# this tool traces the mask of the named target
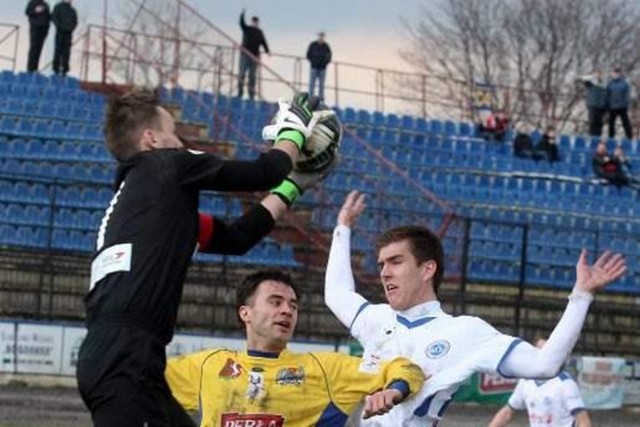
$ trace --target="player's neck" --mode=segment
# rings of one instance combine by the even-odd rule
[[[251,352],[268,353],[273,353],[278,354],[282,352],[286,347],[286,343],[276,342],[272,341],[268,341],[255,338],[247,338],[247,351]]]

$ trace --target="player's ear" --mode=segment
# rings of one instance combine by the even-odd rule
[[[428,260],[423,263],[421,267],[422,269],[423,279],[425,282],[433,279],[437,270],[437,263],[433,260]]]
[[[238,310],[238,315],[242,322],[246,323],[249,321],[250,317],[250,307],[246,305],[242,305]]]
[[[142,151],[148,151],[153,150],[158,148],[158,141],[154,134],[153,130],[148,128],[143,131],[140,141],[140,144]]]

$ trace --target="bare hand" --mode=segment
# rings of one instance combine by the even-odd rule
[[[339,212],[337,220],[338,224],[349,227],[353,226],[364,209],[366,205],[364,204],[365,195],[354,190],[349,193]]]
[[[375,393],[366,397],[363,412],[363,420],[373,416],[385,414],[391,410],[396,404],[402,400],[402,394],[399,390],[393,389],[386,389]]]
[[[577,277],[576,284],[576,288],[585,292],[593,293],[618,279],[623,276],[627,269],[626,262],[623,255],[619,253],[613,254],[606,250],[596,261],[593,265],[588,265],[587,260],[587,251],[583,249],[576,266],[576,273]]]

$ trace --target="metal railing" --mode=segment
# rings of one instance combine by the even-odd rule
[[[7,64],[12,71],[15,71],[17,66],[17,57],[19,41],[19,26],[15,24],[4,23],[0,23],[0,67],[7,68]]]

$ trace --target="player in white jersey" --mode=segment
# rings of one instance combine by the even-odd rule
[[[325,301],[331,310],[363,346],[363,369],[376,370],[381,362],[400,355],[408,357],[423,368],[430,377],[420,393],[377,419],[360,421],[363,426],[435,426],[462,382],[475,372],[496,372],[507,377],[534,378],[551,378],[557,374],[575,344],[595,292],[623,275],[627,268],[622,255],[605,252],[593,265],[588,265],[586,251],[581,254],[576,267],[577,279],[564,313],[544,347],[538,349],[518,338],[502,334],[480,318],[469,316],[454,317],[442,311],[437,298],[437,289],[442,279],[444,270],[442,245],[439,238],[424,227],[400,227],[384,232],[377,240],[380,276],[388,304],[373,305],[356,292],[350,260],[350,244],[351,228],[365,207],[363,195],[351,191],[338,216],[338,224],[334,232],[325,280]]]
[[[563,372],[548,380],[542,380],[520,379],[517,385],[505,406],[498,411],[490,423],[488,427],[506,427],[511,420],[516,410],[527,410],[531,427],[591,427],[591,422],[577,385],[568,373]],[[536,343],[536,347],[542,348],[547,340],[539,339]]]

